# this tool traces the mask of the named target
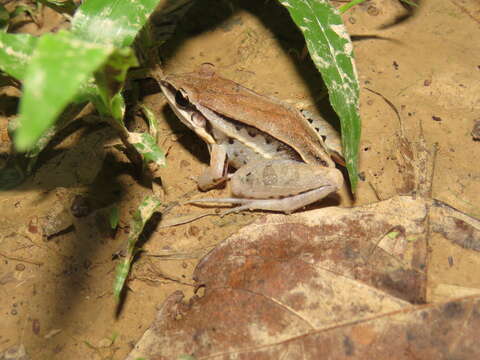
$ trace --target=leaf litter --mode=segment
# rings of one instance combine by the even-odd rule
[[[427,305],[428,241],[433,234],[470,250],[478,251],[480,242],[480,221],[467,215],[440,201],[429,198],[433,168],[432,152],[427,152],[423,138],[415,145],[402,136],[404,167],[411,170],[403,173],[405,184],[415,184],[414,195],[398,196],[369,205],[352,208],[330,207],[292,215],[270,215],[256,221],[221,243],[200,261],[194,273],[198,293],[186,303],[182,292],[175,292],[164,303],[155,320],[126,359],[131,360],[139,357],[169,359],[185,354],[198,359],[216,358],[270,359],[286,357],[308,359],[353,357],[359,359],[384,358],[394,356],[399,359],[425,358],[473,358],[480,350],[475,340],[480,329],[480,295]]]

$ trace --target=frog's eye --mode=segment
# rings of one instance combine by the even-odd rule
[[[186,107],[190,104],[187,98],[183,95],[181,91],[177,91],[175,95],[175,101],[178,106],[181,107],[185,108]]]

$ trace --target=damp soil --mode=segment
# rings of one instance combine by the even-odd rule
[[[161,228],[162,219],[157,218],[142,241],[144,250],[134,264],[122,304],[117,305],[111,293],[115,268],[129,230],[129,220],[143,197],[151,192],[116,146],[119,142],[111,128],[80,121],[44,152],[33,175],[17,188],[0,193],[0,352],[16,344],[24,344],[31,359],[123,359],[153,320],[164,299],[178,289],[190,297],[195,289],[192,273],[199,259],[224,239],[264,213],[245,213],[221,217],[211,216],[180,226]],[[471,135],[476,121],[480,120],[480,45],[477,40],[480,30],[480,5],[474,0],[425,1],[412,12],[398,1],[367,1],[346,13],[344,19],[353,40],[361,92],[362,139],[360,149],[360,183],[354,199],[345,187],[335,199],[314,206],[338,205],[346,207],[371,203],[410,191],[401,180],[401,158],[411,155],[402,153],[399,141],[401,133],[414,144],[423,136],[433,155],[434,169],[432,196],[474,217],[480,217],[480,142]],[[338,126],[320,78],[306,53],[302,38],[285,11],[274,1],[210,1],[197,2],[182,20],[172,38],[159,49],[163,73],[190,72],[204,62],[213,63],[220,74],[254,90],[318,112]],[[208,163],[208,148],[175,118],[162,95],[150,81],[138,81],[145,90],[142,100],[157,116],[160,122],[159,144],[167,153],[167,167],[160,171],[162,188],[156,187],[166,203],[200,195],[194,180]],[[475,278],[480,269],[477,253],[468,253],[452,244],[432,241],[430,245],[429,300],[436,301],[448,296],[439,288],[478,287]],[[19,91],[5,86],[0,93],[0,149],[2,162],[8,157],[10,142],[6,129],[18,103]],[[64,18],[45,8],[41,25],[27,21],[17,30],[37,34],[64,26]],[[203,212],[207,209],[190,205],[177,207],[165,216],[170,218]],[[113,206],[120,210],[120,223],[115,232],[108,227],[108,216]],[[228,187],[209,192],[209,197],[228,195]],[[139,118],[134,117],[131,126],[144,126]]]

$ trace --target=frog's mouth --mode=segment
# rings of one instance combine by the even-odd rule
[[[181,89],[178,90],[169,83],[165,81],[161,81],[160,86],[170,106],[179,119],[205,141],[210,144],[214,144],[216,142],[207,130],[208,125],[208,121],[205,117],[188,98],[188,95]]]

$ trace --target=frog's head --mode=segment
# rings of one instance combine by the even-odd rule
[[[192,73],[191,74],[175,75],[169,75],[164,77],[160,82],[160,87],[172,109],[179,119],[205,141],[210,144],[216,143],[213,137],[208,133],[207,128],[208,121],[202,113],[197,108],[199,96],[199,77]]]

